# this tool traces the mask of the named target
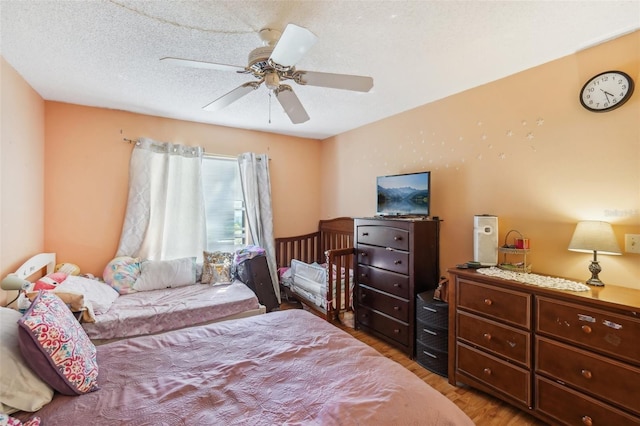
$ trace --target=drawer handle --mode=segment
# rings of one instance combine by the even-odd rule
[[[363,273],[359,276],[361,276],[361,278],[368,278],[368,275],[365,273]]]
[[[488,376],[489,376],[493,373],[492,372],[490,368],[484,368],[483,371],[484,374]]]
[[[581,370],[581,374],[584,378],[588,379],[591,379],[592,377],[592,372],[588,370],[583,369]]]
[[[399,288],[400,286],[400,284],[396,283],[394,283],[393,286],[395,288]]]
[[[427,310],[434,313],[437,313],[437,309],[432,308],[427,306],[423,306],[423,309]]]
[[[582,325],[581,327],[583,331],[587,334],[590,334],[592,331],[591,327],[587,325]]]
[[[367,255],[367,253],[365,252],[360,252],[360,256],[362,257],[366,257]]]
[[[493,304],[492,300],[487,298],[488,299],[484,299],[484,302],[487,306],[491,306]]]
[[[402,237],[398,236],[394,236],[394,241],[401,241],[402,239]]]
[[[369,233],[368,232],[364,232],[363,231],[362,236],[369,236]]]
[[[424,328],[423,331],[427,333],[432,335],[437,336],[437,332]]]
[[[400,332],[400,330],[398,329],[394,329],[394,331],[392,331],[396,334],[399,334]]]
[[[437,359],[437,356],[426,351],[423,351],[424,354],[435,359]]]
[[[402,262],[401,260],[397,260],[393,262],[395,263],[393,264],[398,265],[402,263]]]
[[[483,336],[484,339],[488,341],[489,341],[493,338],[492,337],[490,333],[484,333]]]
[[[583,424],[587,426],[591,426],[593,425],[593,421],[591,417],[587,416],[583,416],[582,419],[581,418]]]
[[[396,311],[399,311],[400,309],[400,307],[399,306],[395,306],[392,308]]]

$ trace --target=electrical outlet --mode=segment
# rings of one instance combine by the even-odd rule
[[[640,254],[640,234],[625,234],[625,252],[630,253],[636,253]]]

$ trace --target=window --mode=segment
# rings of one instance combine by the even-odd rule
[[[244,205],[238,164],[236,158],[229,158],[204,155],[202,162],[202,173],[207,233],[207,251],[215,251],[234,252],[246,245]]]

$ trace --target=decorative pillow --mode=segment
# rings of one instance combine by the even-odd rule
[[[137,291],[144,291],[184,286],[196,283],[196,257],[188,257],[179,259],[160,261],[149,260],[142,262],[141,269],[141,274],[134,284],[133,289]]]
[[[34,291],[55,289],[59,285],[64,282],[67,277],[66,273],[59,272],[55,272],[47,275],[37,280],[34,285],[32,290]]]
[[[95,347],[71,312],[58,296],[53,292],[41,291],[25,314],[19,320],[18,339],[23,356],[32,369],[46,382],[57,391],[65,395],[79,395],[97,390],[98,367]]]
[[[103,278],[105,282],[113,288],[120,294],[124,294],[131,293],[136,291],[133,286],[141,273],[140,259],[126,256],[120,256],[122,257],[117,257],[110,261],[103,272]]]
[[[216,269],[214,265],[223,265],[228,266],[228,274],[231,275],[231,267],[234,257],[234,253],[223,252],[219,251],[213,252],[204,251],[203,254],[204,260],[201,283],[205,284],[210,283],[217,283],[214,277],[215,269]],[[230,282],[231,278],[225,282]]]
[[[12,426],[39,426],[41,423],[41,419],[38,417],[34,417],[24,422],[20,421],[20,420],[3,413],[0,413],[0,426],[5,426],[3,425]]]
[[[99,281],[79,276],[70,276],[53,291],[58,292],[62,291],[69,292],[80,293],[84,295],[85,303],[89,302],[92,306],[95,314],[102,314],[108,311],[115,300],[119,297],[119,293],[115,289],[108,285]]]
[[[37,411],[52,400],[54,390],[38,376],[27,364],[20,351],[18,339],[18,321],[22,316],[18,311],[0,306],[0,411],[9,414],[21,410],[31,412]]]
[[[211,272],[211,277],[208,283],[215,284],[228,284],[232,282],[231,273],[231,266],[227,264],[221,263],[210,263],[206,265],[207,270]]]

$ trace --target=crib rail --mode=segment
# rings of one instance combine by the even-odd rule
[[[353,270],[354,248],[354,223],[352,218],[346,217],[337,218],[319,221],[318,231],[303,235],[275,239],[276,262],[278,269],[291,266],[291,260],[296,259],[306,263],[327,263],[332,271],[346,271]],[[338,319],[343,301],[340,289],[340,274],[329,273],[326,298],[327,304],[326,312],[320,310],[317,306],[294,294],[288,294],[327,318],[327,320],[332,321]],[[351,292],[352,278],[348,272],[345,275],[345,288],[344,299],[346,310],[351,310]]]

